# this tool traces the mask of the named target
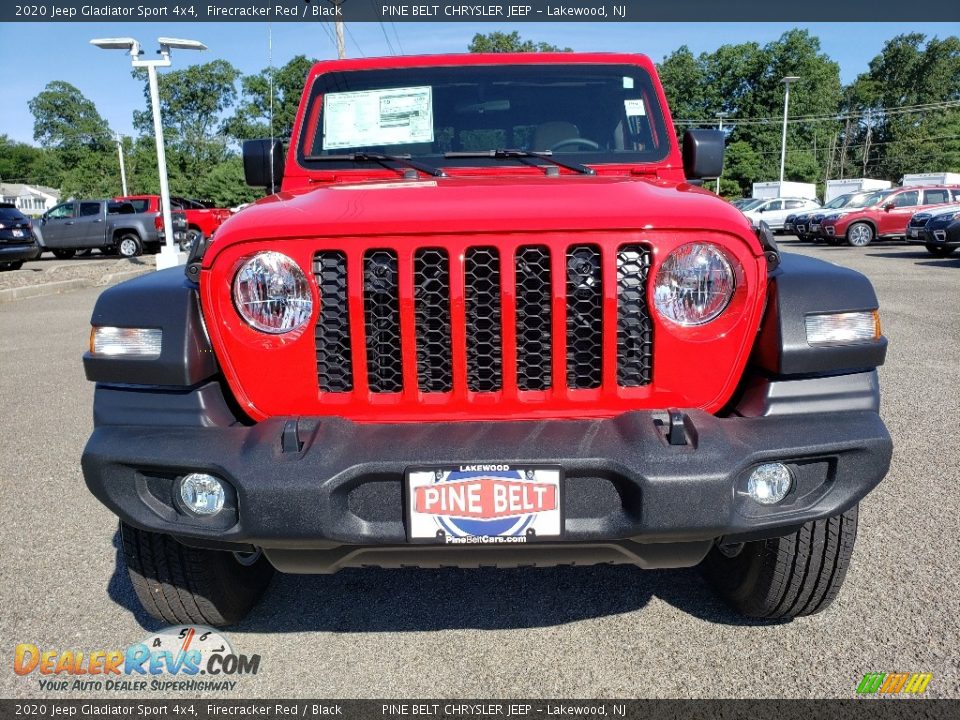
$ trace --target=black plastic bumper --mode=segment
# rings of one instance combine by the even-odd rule
[[[841,513],[862,499],[887,474],[892,442],[875,410],[721,419],[699,411],[689,411],[681,435],[687,444],[670,444],[662,413],[634,412],[604,420],[370,425],[335,419],[272,419],[253,426],[211,427],[98,425],[85,449],[82,465],[90,491],[123,520],[142,529],[171,534],[189,542],[226,548],[253,545],[265,548],[270,559],[285,569],[321,571],[347,564],[385,564],[387,554],[398,564],[472,564],[466,559],[445,560],[441,549],[406,544],[404,476],[407,467],[469,463],[560,464],[564,470],[562,539],[530,545],[519,554],[552,552],[581,563],[579,545],[605,548],[624,561],[650,566],[695,564],[716,537],[745,539],[782,534],[805,522]],[[223,512],[210,519],[200,519],[176,508],[176,478],[193,471],[209,472],[227,481],[231,487]],[[787,462],[795,478],[794,489],[779,506],[761,506],[744,494],[750,469],[768,461]],[[672,558],[650,561],[634,550],[649,543],[673,543],[677,549]],[[516,553],[515,547],[478,549],[475,558]],[[469,547],[459,557],[471,557]]]
[[[20,243],[16,244],[0,242],[0,262],[15,262],[31,260],[40,255],[40,249],[36,242],[31,242],[27,244]]]

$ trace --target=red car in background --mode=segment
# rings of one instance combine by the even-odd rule
[[[901,238],[905,236],[907,225],[914,214],[926,209],[960,200],[960,187],[932,186],[908,186],[890,190],[878,191],[860,207],[847,210],[839,210],[823,217],[821,233],[833,244],[838,244],[845,239],[848,244],[855,247],[864,247],[876,239]]]
[[[230,210],[223,208],[210,208],[199,201],[175,196],[171,196],[171,211],[182,211],[186,215],[188,228],[184,238],[180,243],[180,250],[187,251],[199,240],[210,237],[231,214]],[[134,195],[113,198],[117,201],[130,202],[138,212],[161,212],[161,200],[159,195]]]

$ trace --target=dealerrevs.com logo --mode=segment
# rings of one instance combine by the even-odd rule
[[[130,692],[158,691],[162,692],[233,691],[243,675],[256,675],[260,668],[260,654],[246,655],[237,653],[224,635],[209,627],[197,625],[168,627],[123,650],[104,650],[45,649],[29,643],[18,644],[15,649],[13,668],[17,675],[36,678],[39,691],[107,691]]]

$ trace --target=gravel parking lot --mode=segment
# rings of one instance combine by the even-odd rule
[[[226,633],[238,652],[262,655],[259,675],[242,678],[229,697],[851,697],[864,672],[933,672],[927,696],[960,698],[960,582],[960,422],[957,408],[960,385],[960,256],[940,260],[901,244],[877,244],[861,250],[813,246],[786,239],[781,247],[853,267],[872,278],[881,299],[884,330],[890,341],[888,360],[882,371],[883,414],[896,444],[889,478],[862,504],[857,551],[841,597],[826,613],[784,624],[753,623],[739,619],[714,597],[696,570],[644,572],[620,567],[501,571],[349,570],[330,577],[278,576],[265,600],[246,622]],[[117,562],[115,518],[86,492],[78,463],[91,423],[92,386],[85,381],[79,358],[87,341],[89,316],[98,288],[0,304],[3,368],[0,380],[5,452],[0,455],[0,504],[8,515],[0,534],[0,696],[42,696],[36,674],[21,678],[10,671],[14,646],[25,641],[48,649],[109,650],[135,643],[160,626],[139,612],[124,570]],[[122,693],[52,693],[56,697],[129,696]]]

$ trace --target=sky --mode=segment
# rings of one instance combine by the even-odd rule
[[[54,79],[69,82],[90,98],[115,132],[132,134],[132,110],[145,108],[142,85],[130,76],[130,58],[117,51],[104,51],[89,45],[90,38],[128,36],[138,39],[149,55],[156,48],[155,37],[168,36],[199,39],[210,48],[206,52],[174,51],[174,67],[225,58],[245,74],[255,73],[269,65],[268,36],[273,33],[273,65],[281,66],[298,53],[319,59],[335,58],[336,52],[330,23],[249,23],[0,23],[0,85],[4,95],[0,105],[0,132],[15,140],[33,143],[33,119],[26,103]],[[523,38],[548,42],[578,51],[642,52],[658,62],[683,44],[696,53],[713,51],[722,44],[754,41],[765,45],[793,27],[805,28],[820,39],[823,51],[840,64],[842,82],[849,82],[865,69],[887,40],[906,31],[941,37],[960,34],[960,24],[928,22],[904,23],[509,23],[403,23],[348,23],[346,41],[349,56],[464,52],[475,33],[518,30]]]

